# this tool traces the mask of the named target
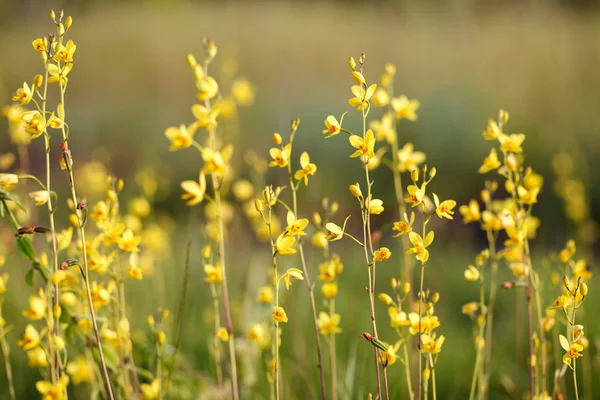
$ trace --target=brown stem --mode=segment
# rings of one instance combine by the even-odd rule
[[[529,347],[529,356],[528,360],[529,376],[529,386],[530,398],[533,398],[535,394],[534,391],[535,386],[534,377],[534,373],[533,358],[534,354],[533,331],[533,316],[532,303],[531,298],[530,283],[528,282],[525,288],[525,292],[527,300],[528,320]]]

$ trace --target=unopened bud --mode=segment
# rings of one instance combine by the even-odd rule
[[[50,17],[53,21],[57,18],[56,17],[54,10],[51,10],[50,13]]]
[[[282,138],[280,134],[276,133],[275,132],[272,136],[272,138],[273,142],[277,145],[280,145],[282,142]]]
[[[66,142],[62,142],[59,144],[59,148],[63,153],[69,151],[68,144]]]
[[[398,286],[400,282],[395,278],[392,278],[390,284],[392,288],[393,289],[395,290]]]
[[[262,202],[258,199],[256,199],[254,203],[255,208],[260,214],[263,210],[263,206]]]
[[[362,52],[359,58],[359,62],[361,65],[365,63],[364,62],[366,57],[367,56],[363,53]]]
[[[378,296],[379,301],[383,303],[385,306],[390,305],[393,301],[391,297],[388,294],[384,293],[380,293]]]
[[[430,378],[431,372],[429,368],[425,368],[423,372],[423,379],[425,380],[429,380]]]
[[[586,297],[588,292],[588,285],[585,283],[581,283],[580,288],[579,286],[579,291],[582,297]]]
[[[216,56],[217,52],[217,47],[214,41],[215,40],[208,40],[207,43],[207,50],[209,57],[213,58]]]
[[[354,70],[356,67],[356,63],[355,59],[351,56],[349,58],[349,65],[352,70]]]
[[[417,169],[413,169],[411,172],[411,180],[416,183],[418,181],[419,177],[419,170]]]
[[[411,288],[411,284],[409,282],[405,282],[403,285],[403,292],[406,294],[410,292]]]
[[[513,285],[513,283],[509,281],[506,281],[502,283],[501,288],[506,290],[511,289],[512,289]]]
[[[485,203],[487,204],[488,203],[491,201],[491,195],[489,191],[490,190],[485,189],[481,191],[481,200]]]
[[[431,300],[434,304],[438,302],[440,297],[439,293],[437,292],[435,293],[434,293]]]
[[[331,205],[330,210],[331,214],[335,214],[337,212],[339,208],[339,204],[337,202],[333,202]]]
[[[65,28],[68,29],[71,27],[73,20],[71,16],[68,16],[66,19],[65,24]]]
[[[357,198],[363,197],[362,196],[362,194],[359,183],[357,182],[349,186],[349,189],[353,196]]]
[[[39,74],[35,76],[33,81],[33,85],[37,87],[41,87],[42,83],[43,83],[43,79],[42,75]]]
[[[87,206],[83,203],[82,202],[78,202],[76,208],[77,210],[81,210],[80,211],[85,209],[86,207]]]
[[[210,258],[211,254],[211,249],[210,245],[207,245],[202,248],[202,256],[205,260],[206,259]]]
[[[314,212],[313,217],[313,221],[315,225],[320,226],[322,223],[322,218],[318,212]]]
[[[189,54],[186,57],[187,62],[190,67],[194,68],[197,64],[197,62],[194,56],[195,55]]]
[[[59,319],[62,314],[62,309],[59,304],[55,304],[53,307],[53,314],[54,318]],[[64,341],[63,343],[63,349],[64,347]],[[59,350],[61,350],[60,348]]]
[[[562,281],[563,285],[568,289],[566,290],[571,290],[569,289],[570,283],[570,282],[569,278],[565,275],[564,277],[563,275]]]
[[[65,27],[63,23],[60,23],[58,26],[58,32],[59,36],[63,36],[65,32]]]
[[[437,171],[435,167],[432,167],[429,173],[430,180],[431,179],[435,177],[437,173]]]

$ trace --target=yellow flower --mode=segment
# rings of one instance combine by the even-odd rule
[[[260,324],[252,324],[246,337],[251,341],[256,343],[262,348],[266,347],[269,343],[269,339],[267,333],[268,332],[264,325]]]
[[[254,186],[249,180],[243,179],[235,182],[232,186],[232,191],[238,201],[242,202],[250,200],[254,195]]]
[[[254,87],[249,80],[243,77],[239,77],[233,82],[231,90],[232,95],[236,102],[242,106],[250,106],[254,101],[255,95],[255,91]]]
[[[294,176],[296,180],[300,180],[304,179],[304,182],[307,187],[308,184],[308,176],[311,176],[315,174],[317,170],[317,166],[313,163],[310,162],[309,156],[307,152],[302,152],[300,159],[301,169],[297,171]]]
[[[288,143],[283,149],[275,148],[271,148],[269,152],[271,157],[274,160],[270,162],[269,166],[273,167],[276,166],[283,168],[287,166],[289,162],[289,158],[291,153],[291,147]]]
[[[494,120],[490,118],[488,121],[488,126],[486,131],[482,132],[482,136],[487,140],[496,140],[501,133],[502,135],[502,132],[498,125]]]
[[[35,51],[42,52],[43,52],[47,50],[47,38],[43,37],[45,38],[39,38],[35,39],[32,43],[32,45]]]
[[[390,258],[392,254],[392,252],[386,247],[382,247],[374,252],[374,256],[377,261],[381,262],[386,260]]]
[[[218,264],[216,267],[210,264],[205,264],[204,267],[204,271],[206,276],[204,279],[205,282],[214,283],[219,283],[222,281],[222,277],[221,270],[220,266]]]
[[[92,378],[92,370],[88,361],[85,356],[77,356],[74,361],[69,362],[67,365],[67,373],[71,376],[72,382],[75,385],[85,382],[90,382]]]
[[[30,192],[29,195],[35,202],[36,206],[39,206],[47,203],[50,197],[49,192],[45,190],[42,190],[38,191]]]
[[[387,349],[386,351],[381,353],[380,360],[386,367],[392,365],[396,362],[398,358],[397,353],[402,343],[400,340],[393,345],[387,345],[386,343]]]
[[[226,342],[229,340],[229,334],[226,329],[227,328],[222,327],[220,328],[219,328],[216,334],[216,335],[221,341]]]
[[[340,321],[341,319],[340,314],[334,313],[331,316],[324,312],[320,312],[317,323],[321,334],[323,335],[327,335],[341,333],[342,330],[339,327]]]
[[[193,143],[193,136],[195,132],[195,126],[186,127],[183,123],[178,127],[170,127],[165,130],[165,136],[170,140],[171,144],[169,151],[175,151],[186,148],[190,147]]]
[[[161,383],[159,379],[155,379],[149,384],[141,384],[140,387],[142,395],[143,400],[154,400],[158,398],[161,391]]]
[[[286,323],[288,322],[288,318],[285,311],[282,307],[276,307],[278,306],[274,307],[273,308],[272,317],[275,322],[282,322]]]
[[[440,219],[441,218],[453,219],[454,211],[451,210],[456,206],[456,201],[452,200],[446,200],[440,203],[438,196],[434,192],[433,196],[434,198],[434,202],[436,206],[436,213]]]
[[[40,381],[36,382],[36,388],[39,393],[42,394],[42,400],[65,400],[66,389],[69,383],[69,376],[65,374],[56,383],[52,383],[48,381]]]
[[[291,279],[301,280],[305,280],[302,274],[302,271],[296,268],[290,268],[292,269],[288,269],[288,270],[284,276],[285,285],[288,290],[291,285]]]
[[[421,352],[428,353],[436,354],[441,352],[441,348],[445,340],[445,338],[442,334],[437,340],[426,334],[422,334],[421,337]]]
[[[427,184],[423,183],[420,189],[417,185],[409,185],[407,188],[408,194],[409,196],[405,198],[405,202],[412,204],[412,207],[415,207],[422,203],[425,197],[426,185]]]
[[[41,340],[40,335],[33,325],[28,324],[25,329],[24,337],[16,343],[26,351],[31,350],[39,346]]]
[[[44,368],[48,366],[47,356],[45,351],[39,346],[27,352],[28,364],[29,368],[38,368],[36,367]]]
[[[47,310],[47,306],[45,297],[43,289],[39,289],[37,295],[31,296],[29,298],[29,308],[21,313],[31,320],[40,320],[45,317]]]
[[[461,307],[461,310],[463,314],[471,316],[472,315],[479,309],[479,303],[473,301],[465,304]]]
[[[7,273],[3,273],[5,274],[0,275],[0,295],[5,293],[6,291],[6,287],[9,277]],[[1,262],[0,264],[1,266]]]
[[[568,306],[570,305],[571,301],[571,296],[570,296],[566,294],[561,294],[563,295],[558,296],[556,300],[553,302],[553,306],[550,308],[557,309],[564,309]]]
[[[413,323],[407,318],[406,312],[400,311],[395,307],[388,307],[388,314],[390,318],[390,325],[392,328],[396,328],[400,327],[409,326]]]
[[[521,133],[519,134],[501,134],[497,137],[501,145],[500,149],[505,152],[514,153],[521,153],[523,150],[521,146],[525,139],[525,135]]]
[[[563,356],[562,361],[572,369],[574,367],[571,365],[572,359],[581,357],[583,355],[579,352],[583,351],[584,347],[580,344],[576,343],[569,344],[567,338],[561,334],[558,338],[562,348],[567,352]]]
[[[296,240],[293,236],[286,236],[282,233],[277,239],[276,244],[276,248],[278,253],[282,255],[290,255],[296,253],[296,249],[294,249],[290,246],[293,246]]]
[[[18,176],[14,174],[0,173],[0,189],[2,189],[8,191],[12,190],[14,187],[18,182]]]
[[[393,114],[387,113],[382,116],[381,120],[375,120],[371,122],[369,126],[374,132],[376,140],[381,141],[385,140],[387,143],[391,144],[395,142],[396,138],[396,133],[394,129],[393,122]]]
[[[207,173],[214,173],[220,175],[224,175],[227,169],[227,163],[230,159],[233,153],[233,148],[231,145],[227,145],[220,151],[216,151],[209,148],[204,148],[202,151],[202,158],[204,162],[203,172]]]
[[[141,236],[134,235],[134,233],[130,230],[132,229],[128,229],[123,232],[122,236],[118,240],[118,245],[121,250],[128,252],[135,252],[139,251],[138,246],[141,241]]]
[[[358,198],[362,197],[362,194],[359,183],[357,182],[349,186],[349,190],[354,197]]]
[[[34,111],[28,111],[24,113],[22,119],[25,124],[25,131],[30,134],[32,139],[39,137],[44,131],[46,127],[46,122],[41,113],[36,110]]]
[[[213,98],[218,94],[219,90],[218,84],[214,78],[208,76],[203,79],[198,80],[196,83],[197,88],[199,91],[197,95],[198,100],[203,101],[209,100]]]
[[[392,237],[398,237],[402,235],[406,234],[412,231],[412,226],[414,222],[415,218],[415,215],[412,211],[410,221],[407,216],[405,212],[404,219],[404,221],[397,221],[393,223],[392,231],[397,231],[400,232]]]
[[[469,265],[465,271],[464,270],[464,274],[465,280],[470,281],[470,282],[479,280],[480,274],[479,270],[475,267],[473,265]]]
[[[55,129],[61,129],[64,123],[61,119],[52,114],[47,123],[48,127]]]
[[[258,301],[261,303],[270,303],[273,301],[274,293],[272,286],[265,286],[261,288],[260,288],[258,292]]]
[[[384,107],[388,105],[390,100],[389,94],[388,93],[384,88],[380,87],[378,87],[373,96],[373,102],[376,106],[380,107]]]
[[[50,83],[60,82],[63,87],[67,84],[68,80],[67,76],[73,67],[73,63],[68,63],[64,65],[60,68],[55,64],[50,63],[48,66],[49,77],[47,82]]]
[[[416,312],[411,312],[408,316],[411,323],[409,330],[410,335],[416,335],[419,331],[423,334],[428,333],[432,331],[436,328],[440,326],[439,318],[435,316],[423,316],[421,320],[421,324],[419,324],[419,316]]]
[[[143,272],[141,268],[137,266],[131,266],[128,271],[128,275],[133,279],[138,281],[143,279]],[[134,254],[136,253],[131,253]]]
[[[345,113],[342,117],[340,122],[332,115],[328,116],[325,121],[326,129],[322,130],[323,135],[324,134],[330,134],[325,138],[329,138],[338,134],[341,130],[341,126]]]
[[[188,180],[181,182],[181,186],[185,193],[180,197],[184,200],[187,200],[186,204],[189,206],[193,206],[198,204],[202,202],[204,198],[206,191],[206,180],[205,173],[201,170],[199,177],[199,182]]]
[[[417,118],[416,111],[420,106],[420,102],[417,100],[409,100],[407,96],[402,95],[396,98],[392,98],[391,103],[392,107],[396,114],[396,119],[400,120],[404,118],[410,121],[415,121]]]
[[[25,81],[22,88],[17,89],[16,93],[12,98],[13,101],[19,101],[23,104],[28,104],[31,100],[33,95],[33,91]]]
[[[459,211],[462,215],[465,223],[480,221],[481,216],[479,204],[476,200],[472,199],[468,205],[460,205]]]
[[[368,208],[370,214],[374,214],[376,215],[382,213],[384,210],[383,204],[382,200],[378,199],[371,199],[369,198],[366,205]]]
[[[362,110],[366,109],[369,105],[369,100],[373,95],[377,87],[377,84],[372,84],[365,90],[362,86],[356,85],[351,86],[351,90],[355,97],[351,98],[348,102],[352,107],[356,107],[358,110]]]
[[[213,131],[218,125],[217,118],[220,114],[220,110],[216,109],[211,109],[209,112],[209,109],[203,105],[197,104],[192,106],[192,113],[196,119],[195,128],[205,128],[209,131]]]
[[[349,217],[347,217],[344,222],[343,227],[339,227],[339,226],[332,222],[327,223],[325,227],[326,229],[330,231],[330,234],[326,237],[328,241],[334,241],[341,240],[344,235],[344,233],[347,221],[348,221]]]
[[[74,45],[73,41],[69,40],[65,46],[61,44],[57,46],[55,56],[53,57],[55,61],[69,62],[73,62],[73,55],[76,50],[76,45]]]
[[[322,285],[322,289],[321,289],[323,297],[327,299],[333,298],[337,295],[338,291],[338,287],[337,283],[333,282],[329,283],[325,283]]]
[[[528,190],[522,186],[518,186],[517,191],[518,196],[521,203],[530,205],[533,204],[537,203],[537,197],[539,193],[540,189],[540,188],[536,187],[531,189],[532,190]]]
[[[354,153],[349,156],[352,158],[361,156],[365,156],[368,160],[369,159],[374,157],[374,149],[375,141],[372,129],[370,129],[366,131],[365,138],[363,138],[357,135],[351,135],[349,138],[350,143],[353,147],[357,149]]]
[[[365,78],[364,77],[361,72],[353,70],[351,74],[353,78],[359,86],[360,85],[366,84]]]
[[[495,148],[492,148],[489,155],[485,158],[483,163],[480,168],[479,167],[478,173],[483,174],[498,168],[502,165],[498,158],[497,153]]]
[[[404,145],[402,149],[398,150],[397,157],[398,155],[398,167],[400,172],[412,171],[412,170],[417,168],[417,166],[423,163],[426,159],[425,153],[418,151],[414,152],[414,145],[409,142]]]
[[[412,248],[408,250],[406,254],[417,254],[416,258],[424,264],[426,263],[429,257],[429,253],[426,248],[433,242],[434,238],[434,231],[429,231],[424,240],[418,233],[414,232],[409,232],[409,239],[413,246]]]

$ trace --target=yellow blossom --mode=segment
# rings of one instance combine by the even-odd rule
[[[82,356],[77,356],[74,361],[69,362],[67,365],[67,372],[70,376],[73,384],[76,385],[86,382],[90,382],[92,379],[92,369],[86,357]]]
[[[44,368],[48,366],[47,355],[43,348],[39,346],[31,350],[27,351],[28,365],[31,368]]]
[[[392,229],[392,231],[397,231],[400,232],[392,237],[398,237],[402,235],[406,234],[412,231],[412,226],[414,222],[415,218],[415,216],[414,211],[411,215],[410,221],[405,213],[403,221],[398,221],[394,222]]]
[[[201,153],[204,164],[202,171],[206,173],[214,173],[220,175],[224,175],[227,169],[227,163],[230,159],[233,153],[233,147],[229,145],[224,147],[221,151],[216,151],[209,148],[204,148]]]
[[[476,200],[471,200],[468,205],[461,205],[459,210],[463,217],[465,223],[480,221],[481,216],[479,204]]]
[[[478,172],[481,174],[483,174],[498,168],[502,165],[498,158],[497,153],[495,148],[492,148],[489,155],[485,158],[483,163],[479,169]]]
[[[461,307],[462,314],[469,315],[469,316],[474,314],[479,308],[479,303],[475,302],[470,302],[465,304]]]
[[[412,170],[416,169],[418,165],[422,164],[426,159],[425,153],[418,151],[414,151],[414,145],[408,141],[397,153],[398,159],[398,168],[400,172],[412,171]]]
[[[206,276],[204,279],[205,282],[214,283],[219,283],[222,281],[222,277],[221,270],[220,266],[218,264],[216,267],[210,264],[205,264],[204,267],[204,271]]]
[[[518,196],[521,203],[529,205],[537,203],[537,197],[539,193],[540,189],[540,188],[536,187],[531,189],[532,190],[528,190],[522,186],[518,186],[517,191]]]
[[[384,88],[380,87],[378,88],[377,88],[372,98],[373,98],[373,102],[376,106],[380,107],[384,107],[388,105],[390,100],[389,94],[388,93]]]
[[[221,113],[220,109],[209,109],[203,105],[199,104],[194,104],[191,109],[194,116],[196,120],[195,128],[205,128],[209,131],[214,131],[218,125],[217,118]]]
[[[570,305],[572,298],[566,294],[561,294],[563,295],[558,296],[556,300],[553,303],[552,309],[564,309],[568,306]]]
[[[362,196],[362,194],[359,183],[357,182],[349,186],[349,189],[353,196],[357,198],[363,197]]]
[[[65,374],[56,383],[52,383],[48,381],[40,381],[36,382],[36,388],[38,392],[42,395],[42,400],[66,400],[65,392],[66,394],[66,389],[69,383],[69,376]]]
[[[372,214],[376,215],[382,213],[384,210],[383,204],[382,200],[378,199],[372,199],[368,198],[366,203],[368,203],[366,205],[368,208],[370,214]]]
[[[287,166],[289,162],[289,158],[291,153],[291,147],[288,143],[283,149],[275,148],[271,148],[269,152],[271,157],[274,160],[270,162],[269,166],[273,167],[276,166],[283,168]]]
[[[209,100],[213,98],[218,94],[219,90],[218,84],[215,79],[207,75],[205,78],[197,81],[196,84],[198,91],[197,96],[198,100],[203,101]]]
[[[407,188],[408,193],[408,197],[404,199],[406,203],[412,204],[412,207],[415,207],[422,203],[425,197],[426,184],[424,182],[420,188],[415,185],[409,185]]]
[[[344,233],[347,221],[348,221],[349,217],[348,216],[344,222],[343,227],[339,227],[339,226],[332,222],[327,223],[325,227],[330,233],[327,237],[328,242],[329,241],[334,241],[341,240],[344,235]]]
[[[165,130],[165,136],[170,140],[171,144],[169,151],[174,151],[190,147],[193,143],[193,136],[195,132],[195,126],[186,127],[183,123],[178,127],[170,127]]]
[[[0,295],[6,293],[6,287],[9,277],[7,273],[3,273],[5,274],[0,275]],[[0,264],[1,266],[1,262]]]
[[[364,138],[357,135],[351,135],[349,138],[350,143],[353,147],[357,149],[350,157],[355,158],[355,157],[364,156],[369,159],[374,157],[374,150],[375,140],[373,132],[370,128],[366,133]]]
[[[203,171],[201,171],[199,177],[199,182],[188,180],[181,182],[181,186],[185,193],[181,197],[182,199],[187,200],[186,204],[189,206],[193,206],[198,204],[202,202],[204,198],[206,190],[206,179],[205,175]]]
[[[321,334],[323,335],[327,335],[341,333],[342,330],[339,327],[340,321],[341,319],[340,314],[334,313],[330,315],[324,312],[320,312],[319,314],[317,323]]]
[[[583,355],[579,352],[583,351],[584,347],[580,344],[576,343],[575,342],[569,345],[567,338],[561,334],[559,336],[559,340],[561,347],[567,352],[563,356],[562,361],[567,365],[572,369],[573,369],[572,363],[572,359],[575,359],[580,357]]]
[[[261,324],[252,324],[246,337],[251,341],[256,343],[262,348],[266,347],[269,343],[268,332],[265,326]]]
[[[68,62],[73,62],[73,55],[76,50],[76,45],[74,45],[73,41],[69,40],[66,45],[58,44],[55,50],[56,52],[53,58],[57,61]]]
[[[255,95],[255,91],[254,87],[249,80],[243,77],[239,77],[233,82],[231,90],[232,95],[236,102],[242,106],[250,106],[254,101]]]
[[[396,362],[398,358],[397,353],[402,343],[400,340],[393,345],[389,345],[385,343],[387,348],[386,352],[381,352],[380,360],[386,367],[392,365]]]
[[[129,228],[123,232],[122,236],[118,240],[118,245],[121,250],[128,252],[135,252],[139,251],[138,246],[141,241],[141,236],[134,235],[134,234]]]
[[[16,343],[26,351],[28,351],[38,347],[41,341],[40,335],[33,325],[28,324],[25,329],[24,337]]]
[[[327,117],[325,121],[326,129],[322,130],[323,135],[324,134],[328,134],[329,135],[325,138],[329,138],[336,135],[340,132],[341,128],[341,124],[343,121],[343,115],[341,119],[342,122],[338,122],[338,120],[332,115],[331,115]]]
[[[498,125],[494,120],[490,118],[488,121],[488,126],[486,131],[482,132],[482,136],[487,140],[496,140],[498,137],[502,132]]]
[[[35,39],[32,43],[32,45],[35,51],[42,52],[48,51],[47,50],[47,38],[43,37],[45,38],[39,38]]]
[[[242,202],[250,200],[254,195],[254,186],[249,180],[243,179],[235,182],[232,187],[232,191],[238,201]]]
[[[369,100],[373,95],[377,87],[377,84],[372,84],[365,90],[364,86],[355,85],[350,88],[355,97],[349,99],[349,103],[352,107],[356,107],[359,111],[366,109],[369,105]]]
[[[6,190],[7,191],[11,191],[18,182],[18,176],[15,174],[0,173],[0,189]]]
[[[46,127],[46,122],[44,118],[39,111],[36,110],[32,111],[28,111],[24,113],[22,119],[25,124],[25,131],[30,134],[32,139],[39,137],[44,131]]]
[[[310,162],[310,158],[307,152],[302,152],[300,159],[301,169],[296,172],[294,176],[296,180],[301,180],[303,179],[306,186],[308,185],[308,176],[311,176],[315,174],[317,170],[317,166],[313,163]]]
[[[161,383],[159,379],[155,379],[149,384],[141,384],[140,387],[142,394],[143,400],[154,400],[158,398],[160,394],[161,390]]]
[[[410,335],[415,335],[420,332],[425,335],[441,325],[437,316],[423,316],[419,325],[419,314],[412,312],[408,315],[409,320],[411,323],[409,330]]]
[[[521,153],[523,150],[521,146],[525,139],[525,135],[521,133],[519,134],[501,134],[497,137],[501,145],[500,149],[505,152],[514,153]]]
[[[23,104],[27,104],[31,101],[33,94],[33,89],[29,87],[29,85],[25,82],[23,82],[23,87],[18,89],[17,89],[16,93],[12,98],[13,101],[19,101]]]
[[[333,298],[337,295],[338,291],[338,287],[337,283],[333,282],[329,282],[331,283],[325,283],[323,284],[321,289],[323,297],[327,299]]]
[[[418,233],[414,232],[409,232],[409,239],[413,246],[412,248],[408,250],[406,254],[417,254],[416,258],[424,264],[426,263],[429,257],[429,253],[427,247],[433,242],[434,238],[434,231],[429,231],[424,240]]]
[[[221,341],[226,342],[229,340],[229,334],[227,330],[224,327],[220,327],[222,328],[219,328],[216,334],[216,335]]]
[[[440,219],[441,218],[453,219],[454,211],[451,210],[456,206],[456,201],[452,200],[446,200],[440,203],[438,196],[434,193],[433,195],[436,208],[436,213]]]
[[[277,239],[276,244],[276,248],[278,253],[282,255],[290,255],[296,253],[296,249],[294,249],[290,246],[293,246],[296,240],[293,236],[286,236],[282,233]]]
[[[465,280],[470,281],[470,282],[479,280],[480,274],[479,270],[475,267],[473,265],[469,265],[465,271],[464,270],[464,274]]]
[[[381,262],[386,260],[390,258],[392,254],[392,252],[386,247],[382,247],[374,252],[374,257],[377,261]]]
[[[407,326],[411,326],[411,322],[408,318],[406,312],[402,311],[397,310],[399,309],[395,307],[388,307],[388,313],[390,320],[390,326],[393,328],[397,328]]]
[[[273,301],[274,293],[272,286],[264,286],[259,289],[258,294],[258,301],[261,303],[270,303]]]
[[[441,348],[445,340],[445,338],[442,334],[437,340],[426,334],[422,334],[421,337],[421,352],[428,353],[436,354],[441,352]]]
[[[305,280],[302,274],[302,271],[296,268],[290,268],[292,269],[288,269],[288,270],[284,276],[285,285],[288,290],[291,285],[291,279],[301,280]]]
[[[45,317],[47,310],[47,306],[45,297],[43,289],[39,289],[37,295],[31,296],[29,298],[29,308],[21,313],[31,320],[40,320]]]
[[[396,138],[396,133],[394,129],[393,122],[393,114],[387,113],[382,116],[381,120],[375,120],[371,122],[369,126],[373,130],[376,140],[381,141],[385,140],[387,143],[391,144],[395,142]]]
[[[272,317],[274,321],[279,323],[282,322],[286,323],[288,322],[288,318],[284,309],[281,307],[275,306],[277,307],[273,307]]]
[[[417,100],[409,100],[407,96],[402,95],[396,98],[392,98],[391,103],[392,107],[396,114],[396,119],[400,120],[404,118],[410,121],[414,121],[417,120],[416,110],[420,107],[420,102]]]
[[[30,192],[29,195],[35,202],[36,206],[39,206],[47,203],[50,197],[49,192],[45,190],[42,190],[38,191]]]

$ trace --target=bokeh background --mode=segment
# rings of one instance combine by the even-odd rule
[[[438,169],[434,191],[463,205],[478,195],[485,178],[475,173],[490,147],[479,135],[501,107],[511,112],[508,131],[526,133],[526,162],[545,177],[545,186],[533,213],[543,221],[531,251],[540,266],[570,238],[583,239],[579,250],[595,268],[597,242],[590,226],[585,237],[565,215],[564,202],[555,194],[553,160],[557,153],[569,153],[574,161],[573,176],[585,182],[590,220],[600,219],[598,174],[600,147],[600,10],[594,1],[292,1],[270,2],[232,1],[0,1],[0,105],[8,104],[14,90],[41,70],[39,58],[31,48],[31,41],[52,29],[47,10],[65,8],[75,21],[70,33],[78,48],[68,90],[71,145],[77,165],[96,160],[126,182],[125,200],[140,192],[135,176],[140,169],[153,169],[161,186],[153,205],[156,215],[167,217],[174,228],[168,257],[156,266],[152,279],[129,285],[132,319],[143,329],[145,316],[159,306],[175,309],[180,289],[186,243],[190,240],[196,256],[202,245],[199,224],[203,213],[185,207],[180,199],[179,181],[196,177],[200,161],[193,152],[169,153],[164,128],[193,120],[190,109],[196,91],[184,55],[202,52],[201,37],[211,37],[220,46],[215,71],[237,62],[238,75],[246,77],[256,86],[256,100],[251,108],[238,108],[239,124],[227,128],[240,156],[249,148],[266,157],[272,132],[287,132],[291,118],[302,118],[295,148],[308,150],[319,169],[301,205],[309,216],[326,196],[340,203],[339,217],[358,213],[346,187],[361,177],[359,167],[347,157],[349,149],[344,140],[324,140],[320,132],[326,115],[347,112],[351,81],[347,64],[348,56],[366,53],[366,80],[377,81],[387,61],[398,67],[396,91],[421,100],[418,122],[400,124],[401,143],[408,141],[427,153],[427,164]],[[464,226],[460,217],[438,229],[425,284],[442,295],[435,313],[441,316],[443,333],[447,339],[437,375],[441,398],[467,398],[474,357],[470,320],[460,312],[461,305],[476,298],[477,287],[463,283],[463,269],[486,244],[474,226]],[[347,267],[342,277],[339,307],[345,333],[338,338],[339,370],[351,398],[364,398],[370,387],[371,349],[357,338],[369,325],[367,296],[360,295],[367,275],[364,266],[355,263],[351,248],[338,243],[334,247]],[[288,398],[314,398],[317,388],[307,294],[303,287],[289,293],[284,302],[291,320],[284,330],[284,372],[290,377]],[[241,335],[253,320],[268,312],[254,307],[255,291],[263,283],[270,250],[252,239],[238,209],[240,222],[234,223],[228,248],[234,272],[230,290],[236,298],[237,327]],[[515,312],[515,293],[502,291],[499,298],[495,367],[492,382],[492,398],[519,398],[526,388],[524,350],[514,343],[525,340],[515,334],[515,322],[524,316]],[[208,379],[212,365],[209,355],[210,328],[204,323],[210,297],[202,278],[201,262],[193,260],[182,350],[190,370],[205,371],[194,379]],[[396,220],[391,174],[381,170],[375,173],[375,190],[389,207],[378,221]],[[388,233],[383,240],[396,254],[380,270],[378,288],[387,289],[390,278],[399,274],[402,261],[399,244]],[[593,316],[600,310],[593,283],[584,321],[590,339],[600,334],[600,326]],[[26,300],[26,295],[8,298],[5,309],[19,333],[26,323],[19,312]],[[584,377],[587,392],[600,397],[598,350],[593,345],[587,355],[595,367],[595,378]],[[39,175],[43,170],[43,148],[39,141],[30,147],[31,169]],[[22,394],[31,391],[32,374],[17,373],[16,382]],[[4,123],[0,127],[0,152],[13,151]],[[392,394],[400,394],[402,365],[396,364],[392,380]],[[16,349],[16,371],[26,371],[26,358]],[[17,256],[13,256],[11,285],[19,285]],[[284,185],[284,177],[271,170],[268,181]],[[381,327],[388,321],[384,306],[377,310]],[[545,299],[548,305],[558,293],[550,286]],[[238,176],[245,176],[242,162],[237,158]],[[320,256],[310,254],[313,273]],[[508,379],[517,387],[511,392]],[[351,220],[350,230],[359,227]]]

